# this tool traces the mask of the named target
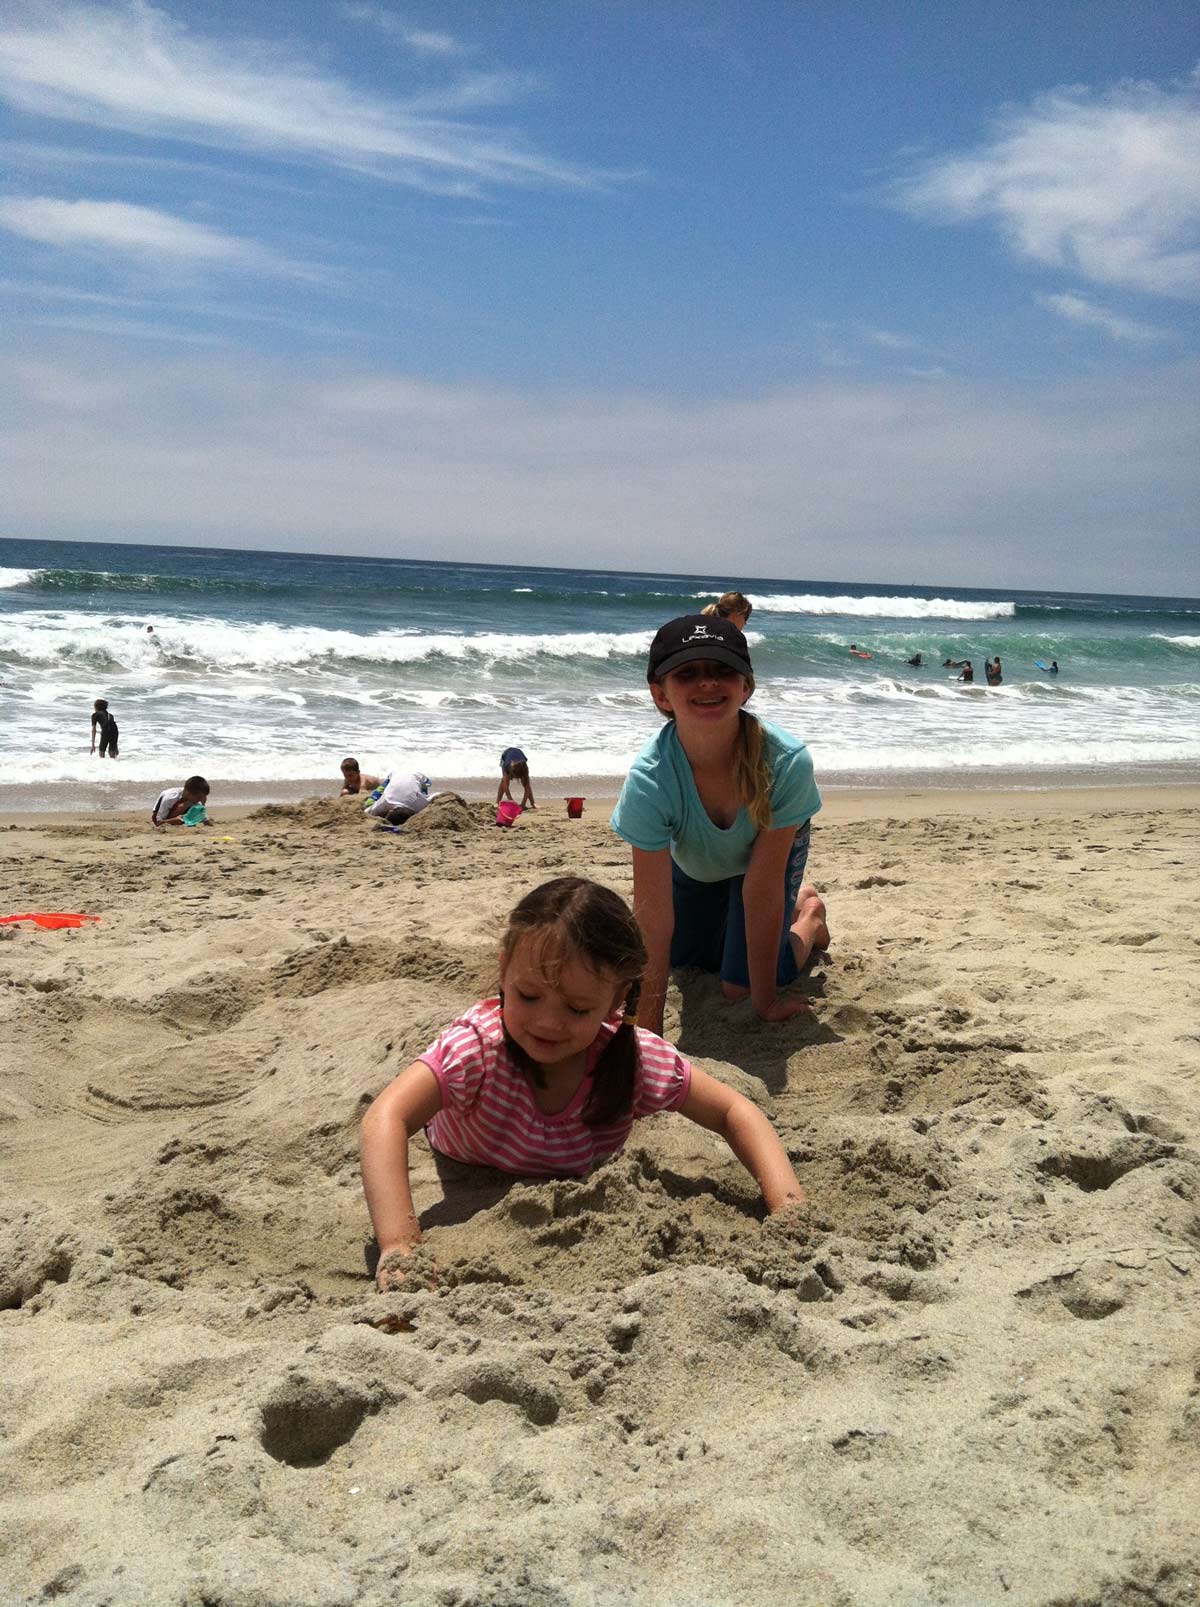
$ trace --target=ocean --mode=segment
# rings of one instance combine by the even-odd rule
[[[656,626],[738,585],[755,603],[748,631],[759,685],[751,707],[808,741],[822,784],[1057,785],[1065,773],[1103,781],[1132,773],[1195,780],[1200,762],[1200,599],[755,579],[735,572],[709,576],[464,564],[188,548],[1,540],[0,561],[0,781],[20,788],[28,806],[60,807],[78,784],[102,781],[114,798],[141,800],[146,786],[199,770],[216,783],[336,782],[340,758],[353,753],[366,769],[417,768],[438,779],[495,778],[502,748],[524,747],[535,779],[622,778],[633,754],[659,725],[644,683],[645,652]],[[94,697],[105,696],[122,729],[117,765],[89,756],[89,714]],[[959,685],[944,659],[972,659],[976,685]],[[1002,658],[1003,686],[984,685],[983,660]],[[1036,660],[1059,662],[1057,677],[1038,670]],[[920,650],[922,669],[904,662]]]

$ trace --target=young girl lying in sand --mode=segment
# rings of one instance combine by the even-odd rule
[[[363,1118],[361,1141],[364,1190],[380,1250],[379,1288],[403,1282],[404,1263],[421,1239],[408,1179],[408,1139],[423,1126],[434,1149],[458,1161],[486,1165],[525,1177],[580,1176],[625,1145],[635,1118],[673,1109],[721,1136],[757,1180],[769,1213],[802,1203],[805,1197],[782,1145],[768,1120],[750,1101],[688,1063],[670,1043],[635,1024],[646,953],[636,921],[616,893],[579,877],[565,877],[545,883],[524,897],[511,914],[500,951],[500,993],[470,1008],[380,1094]]]

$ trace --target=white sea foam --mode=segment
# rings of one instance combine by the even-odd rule
[[[436,658],[477,662],[484,670],[490,665],[526,663],[537,658],[612,660],[645,655],[653,633],[648,631],[615,633],[594,631],[521,636],[498,632],[463,635],[412,630],[358,632],[264,622],[235,622],[212,617],[160,619],[151,637],[140,620],[75,611],[32,611],[12,619],[0,619],[0,657],[9,656],[39,665],[75,660],[128,669],[164,664],[191,669],[303,670],[341,663],[412,664]]]
[[[5,567],[0,567],[0,589],[6,589],[15,588],[26,584],[43,571],[36,569],[32,569]]]
[[[1170,635],[1158,633],[1152,633],[1152,639],[1166,642],[1176,646],[1192,649],[1200,648],[1200,636],[1186,635]]]
[[[908,595],[855,597],[847,595],[827,596],[816,594],[755,594],[750,599],[755,608],[768,612],[782,612],[808,615],[874,618],[936,620],[996,620],[1015,618],[1016,606],[1012,601],[976,602],[942,598],[926,599]]]

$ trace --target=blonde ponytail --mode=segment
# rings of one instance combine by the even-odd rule
[[[745,806],[752,822],[758,830],[769,830],[773,824],[770,799],[772,780],[764,731],[758,719],[743,708],[740,712],[738,737],[733,760],[733,777],[739,802]],[[753,676],[747,678],[753,691]]]
[[[708,604],[700,611],[702,616],[718,616],[728,619],[735,615],[740,615],[748,621],[753,609],[753,605],[749,598],[739,591],[734,590],[725,592],[715,603]]]

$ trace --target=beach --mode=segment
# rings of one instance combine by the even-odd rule
[[[212,829],[155,833],[140,815],[0,815],[2,911],[87,910],[102,919],[77,931],[0,926],[0,1536],[4,1602],[231,1607],[394,1603],[558,1607],[592,1603],[1072,1607],[1184,1606],[1200,1598],[1200,946],[1196,926],[1200,787],[955,792],[891,786],[826,794],[808,868],[828,903],[834,945],[802,981],[812,1013],[776,1026],[722,1000],[713,978],[677,976],[664,1029],[687,1056],[758,1103],[778,1127],[810,1200],[801,1220],[764,1221],[753,1182],[717,1138],[673,1115],[637,1124],[627,1149],[581,1182],[527,1183],[439,1161],[419,1139],[411,1157],[427,1287],[380,1296],[369,1278],[356,1135],[364,1108],[452,1017],[492,988],[501,922],[521,892],[552,876],[580,871],[630,895],[630,859],[597,796],[570,822],[554,787],[507,832],[481,800],[440,800],[394,835],[365,824],[355,799],[212,808]]]

